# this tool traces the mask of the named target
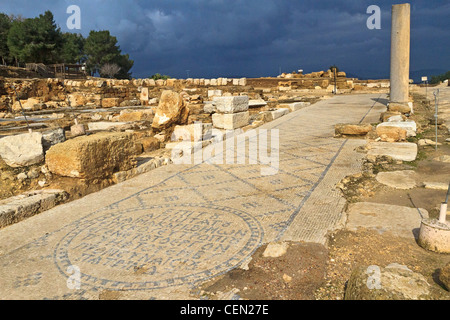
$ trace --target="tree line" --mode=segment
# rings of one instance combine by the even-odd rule
[[[450,79],[450,71],[447,71],[446,73],[439,75],[432,76],[431,79],[430,84],[438,84],[446,80]]]
[[[91,31],[86,39],[81,34],[69,33],[63,33],[54,21],[54,17],[51,11],[47,11],[38,17],[28,18],[0,13],[0,60],[3,65],[11,65],[22,66],[27,63],[55,64],[59,63],[74,64],[85,64],[87,72],[92,76],[98,74],[102,77],[114,77],[120,79],[131,79],[130,70],[135,62],[126,54],[122,54],[117,38],[111,35],[109,31]]]

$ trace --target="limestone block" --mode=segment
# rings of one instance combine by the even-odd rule
[[[208,90],[208,98],[215,97],[221,97],[223,94],[222,90]]]
[[[118,98],[103,98],[102,101],[102,107],[104,108],[108,108],[119,107],[120,103],[120,99]]]
[[[126,122],[91,122],[93,123],[88,123],[88,130],[91,131],[106,131],[114,128],[119,127],[126,124]]]
[[[290,109],[286,108],[282,108],[272,111],[269,112],[269,121],[272,121],[284,116],[290,113]]]
[[[381,138],[381,141],[387,142],[391,142],[406,141],[407,136],[407,132],[405,129],[393,126],[378,126],[376,130],[377,135]]]
[[[58,175],[70,177],[86,179],[105,178],[109,177],[116,171],[123,171],[130,170],[136,162],[134,158],[139,152],[132,133],[99,133],[94,135],[78,137],[56,145],[50,148],[46,155],[46,164],[51,172]]]
[[[365,135],[371,131],[373,129],[371,124],[338,124],[336,125],[335,126],[335,133],[337,136],[344,135]]]
[[[403,129],[405,129],[407,133],[407,137],[412,137],[416,136],[417,126],[416,122],[412,120],[406,120],[408,121],[394,122],[396,121],[390,122],[386,122],[382,123],[377,126],[377,129],[381,127],[395,127]]]
[[[215,97],[213,98],[213,102],[215,105],[217,112],[230,114],[231,113],[236,113],[248,111],[249,107],[249,100],[248,96],[240,96],[232,97],[234,96],[228,97],[229,96],[225,97]]]
[[[249,121],[249,111],[244,112],[229,114],[216,113],[212,115],[213,126],[216,128],[230,130],[241,128],[248,125]]]
[[[149,89],[147,87],[143,87],[140,94],[140,100],[146,102],[150,101],[149,100]]]
[[[28,133],[5,137],[0,139],[0,155],[9,167],[18,167],[29,166],[40,162],[44,160],[44,152],[42,144],[42,134],[37,132]]]

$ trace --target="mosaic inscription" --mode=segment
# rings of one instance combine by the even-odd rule
[[[207,279],[227,271],[241,264],[260,246],[263,236],[263,231],[257,220],[244,212],[225,207],[218,207],[206,204],[198,205],[170,205],[138,208],[114,212],[95,218],[78,222],[56,247],[54,255],[55,261],[61,273],[68,277],[67,268],[73,264],[80,268],[82,285],[118,290],[145,290],[175,286]]]

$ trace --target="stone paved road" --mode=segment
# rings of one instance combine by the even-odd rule
[[[260,128],[279,133],[279,147],[271,144],[279,154],[279,166],[271,166],[279,171],[273,175],[264,175],[262,169],[269,167],[263,161],[252,165],[253,155],[247,156],[247,164],[216,164],[211,161],[190,165],[173,165],[164,167],[65,205],[60,206],[0,231],[0,299],[98,299],[103,294],[114,292],[119,299],[189,299],[191,291],[200,283],[244,264],[258,247],[265,243],[281,240],[303,241],[325,243],[327,232],[339,227],[345,202],[335,186],[344,176],[359,171],[361,155],[353,150],[366,142],[362,140],[334,139],[334,124],[344,122],[378,122],[379,113],[385,110],[385,95],[350,95],[334,97],[280,118]]]

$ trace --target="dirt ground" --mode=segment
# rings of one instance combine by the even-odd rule
[[[450,255],[431,252],[420,247],[413,238],[405,238],[397,237],[387,232],[382,234],[377,231],[362,228],[355,231],[339,230],[329,235],[327,246],[304,243],[291,243],[285,255],[278,258],[264,258],[262,254],[267,246],[261,247],[252,257],[248,270],[236,269],[203,285],[197,295],[204,299],[219,299],[224,296],[236,299],[265,300],[344,300],[346,285],[354,268],[358,266],[375,266],[384,267],[392,263],[405,265],[412,270],[421,274],[426,278],[429,284],[447,294],[439,278],[440,269],[450,262]],[[346,187],[344,194],[348,202],[372,202],[422,208],[427,209],[431,217],[437,217],[440,204],[445,200],[446,191],[424,189],[420,182],[450,182],[450,164],[433,160],[438,156],[450,154],[450,145],[444,141],[448,136],[448,130],[440,125],[438,141],[443,144],[436,150],[431,146],[419,147],[418,159],[410,163],[393,163],[388,161],[370,167],[371,170],[349,178],[344,183]],[[375,178],[377,172],[395,170],[416,170],[418,184],[416,188],[408,190],[396,190],[379,184]],[[411,117],[419,124],[418,136],[409,140],[416,143],[419,139],[434,139],[435,129],[430,119],[434,119],[432,110],[428,102],[421,96],[415,95],[415,115]]]

